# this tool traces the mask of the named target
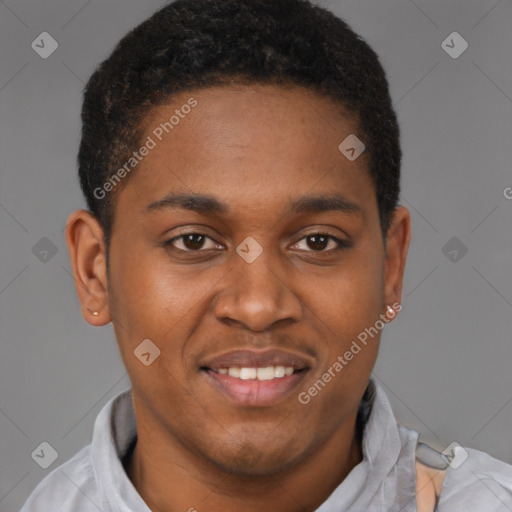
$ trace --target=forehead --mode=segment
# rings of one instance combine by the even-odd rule
[[[309,144],[302,147],[304,155],[318,148],[318,143],[323,142],[321,150],[325,151],[327,144],[331,144],[331,149],[337,149],[344,133],[359,133],[356,115],[330,99],[304,87],[294,86],[253,84],[249,85],[225,85],[176,94],[169,104],[159,105],[149,111],[143,123],[144,131],[155,138],[157,143],[170,144],[174,141],[196,145],[201,143],[206,150],[210,141],[229,147],[238,147],[250,149],[258,143],[273,142],[267,149],[283,151],[287,148],[296,149],[302,139],[308,136]],[[193,139],[190,129],[197,138]]]
[[[225,198],[225,202],[243,205],[251,199],[260,203],[303,195],[307,191],[324,193],[341,192],[350,195],[373,194],[373,185],[368,173],[368,159],[365,153],[352,162],[342,154],[337,146],[350,135],[356,134],[361,138],[356,119],[331,100],[305,88],[264,85],[239,86],[218,87],[184,92],[174,96],[169,104],[155,106],[144,119],[142,143],[152,147],[141,160],[118,200],[123,203],[145,207],[172,192],[206,194]]]

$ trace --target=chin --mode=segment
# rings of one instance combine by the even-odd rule
[[[261,477],[277,475],[284,472],[294,466],[302,457],[298,454],[293,455],[289,447],[276,447],[267,442],[260,446],[247,442],[240,445],[238,449],[234,450],[227,450],[219,447],[219,451],[215,454],[210,454],[209,459],[214,465],[223,471],[232,474],[249,477]]]

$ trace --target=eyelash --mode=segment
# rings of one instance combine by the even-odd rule
[[[321,254],[323,253],[328,254],[346,248],[350,247],[350,243],[327,233],[318,232],[314,232],[306,235],[299,240],[295,245],[301,241],[314,236],[321,236],[333,241],[338,245],[334,249],[314,251],[316,250],[305,250],[304,252]],[[173,243],[178,240],[182,240],[186,237],[192,235],[197,235],[202,236],[217,243],[217,242],[207,235],[199,232],[188,232],[175,237],[163,243],[163,247],[169,247],[178,251],[189,253],[198,253],[216,249],[200,249],[196,250],[184,249],[179,249],[174,247]]]

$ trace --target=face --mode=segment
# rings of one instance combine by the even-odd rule
[[[405,209],[398,209],[385,249],[381,233],[374,185],[369,175],[367,153],[350,162],[337,147],[351,133],[359,134],[356,121],[329,100],[306,89],[256,85],[205,89],[173,97],[171,105],[159,106],[146,117],[144,141],[152,147],[117,193],[109,257],[109,284],[102,270],[81,303],[93,297],[102,305],[99,319],[87,319],[98,324],[112,320],[123,360],[129,373],[138,422],[143,422],[154,436],[218,467],[236,473],[267,474],[280,472],[307,458],[353,421],[377,356],[380,332],[354,348],[354,341],[386,314],[386,305],[398,302],[408,240],[408,218]],[[159,357],[145,355],[147,366],[133,352],[148,338],[143,353],[160,349]],[[179,109],[179,121],[167,133],[162,127]],[[104,263],[101,243],[94,257],[99,269]]]

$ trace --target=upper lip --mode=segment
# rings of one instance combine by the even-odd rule
[[[277,366],[292,367],[296,370],[302,370],[311,366],[309,358],[296,354],[278,349],[268,349],[263,351],[244,350],[240,349],[221,354],[205,360],[200,366],[208,368],[214,371],[218,371],[221,368],[239,367],[254,368],[260,368],[272,366]]]

